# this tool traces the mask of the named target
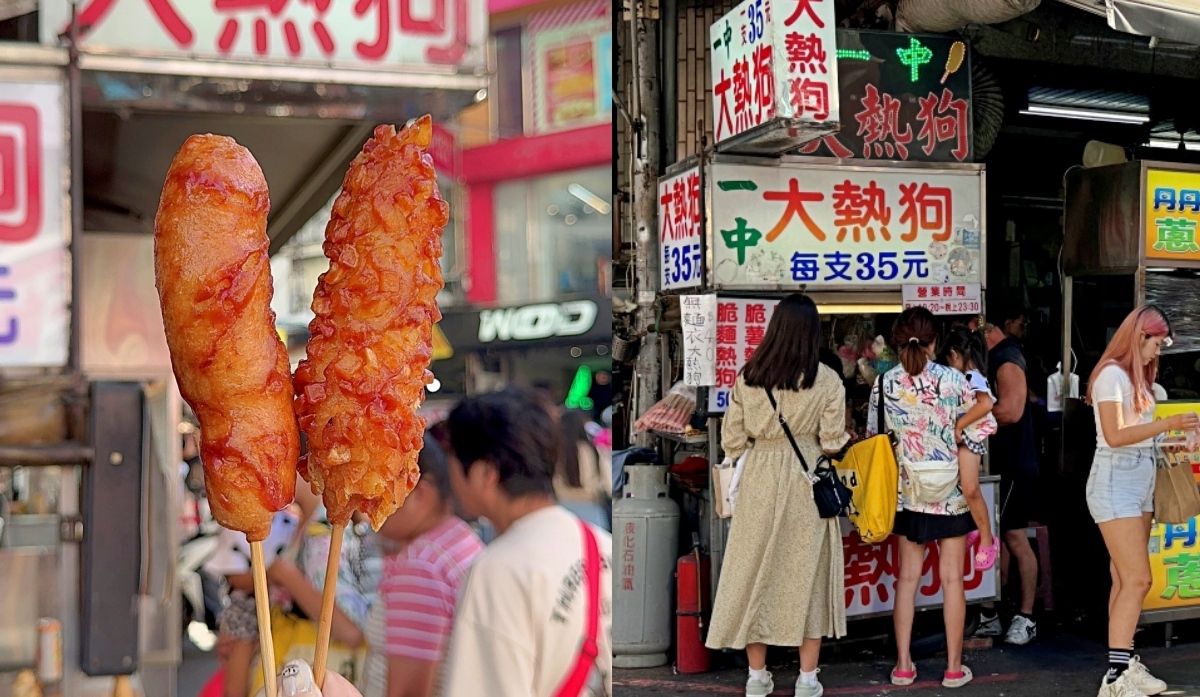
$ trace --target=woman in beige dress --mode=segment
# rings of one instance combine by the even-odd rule
[[[707,641],[709,648],[746,649],[751,670],[746,688],[747,697],[765,697],[773,692],[774,684],[765,664],[767,645],[799,647],[801,672],[796,684],[796,697],[818,697],[824,692],[816,676],[822,636],[839,637],[846,634],[842,546],[838,518],[821,519],[814,501],[811,485],[778,420],[777,412],[786,420],[810,468],[814,468],[822,454],[841,451],[849,438],[845,431],[845,391],[839,375],[819,362],[820,322],[816,306],[810,298],[797,294],[785,298],[776,308],[762,342],[736,381],[722,428],[723,446],[731,459],[747,453]],[[772,390],[779,412],[771,407],[767,389]]]

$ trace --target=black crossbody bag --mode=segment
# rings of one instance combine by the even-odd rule
[[[833,518],[839,516],[847,507],[851,500],[851,491],[841,480],[834,469],[829,465],[827,460],[821,460],[815,470],[811,471],[788,425],[779,410],[772,390],[766,389],[767,395],[781,426],[801,464],[806,476],[812,485],[812,492],[820,517],[825,518]]]

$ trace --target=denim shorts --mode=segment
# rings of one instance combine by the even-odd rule
[[[1096,523],[1102,523],[1121,518],[1140,518],[1144,513],[1153,512],[1153,506],[1156,472],[1153,448],[1128,448],[1114,449],[1099,447],[1096,451],[1086,488],[1086,498],[1089,510]]]

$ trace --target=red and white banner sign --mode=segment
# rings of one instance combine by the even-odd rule
[[[482,68],[486,65],[487,7],[483,0],[174,0],[86,0],[79,4],[78,17],[83,45],[135,52],[248,60],[276,59],[283,61],[336,62],[371,66],[388,65],[438,65]],[[39,0],[42,44],[58,45],[60,34],[67,32],[71,14],[70,0]]]
[[[660,180],[658,186],[659,203],[658,208],[659,236],[661,255],[660,278],[662,291],[701,286],[703,280],[703,268],[701,254],[702,234],[700,208],[700,176],[698,167]]]
[[[720,142],[777,118],[799,119],[814,125],[839,123],[839,103],[836,37],[835,0],[745,0],[710,27],[710,41],[713,117],[716,141]]]
[[[708,409],[710,413],[723,413],[728,407],[730,393],[741,370],[764,338],[767,326],[779,301],[775,299],[745,299],[719,298],[717,308],[716,359],[716,386],[709,390]]]
[[[845,517],[838,519],[841,527],[844,562],[845,605],[847,617],[857,617],[888,613],[893,609],[896,595],[895,586],[899,571],[899,538],[893,535],[883,542],[875,545],[864,543]],[[939,576],[939,548],[935,541],[926,546],[916,598],[916,607],[938,606],[943,603],[943,592]],[[973,558],[979,547],[973,547],[965,556],[963,568],[963,580],[967,601],[991,600],[998,595],[997,570],[980,571],[974,568]],[[986,482],[979,485],[991,519],[995,521],[996,482]]]
[[[64,136],[64,91],[61,82],[8,82],[0,78],[0,367],[29,366],[60,366],[66,364],[69,331],[67,238],[69,223],[66,219],[64,168],[67,151]]]
[[[975,283],[957,284],[908,285],[902,286],[903,302],[905,309],[918,306],[928,308],[934,315],[976,315],[982,313],[982,291],[981,284]]]

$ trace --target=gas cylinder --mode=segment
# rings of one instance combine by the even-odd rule
[[[676,629],[677,671],[682,674],[706,673],[710,666],[709,652],[704,643],[703,635],[711,609],[710,596],[710,562],[708,556],[701,553],[698,535],[693,535],[693,552],[678,559],[676,570],[677,590]]]
[[[613,665],[622,668],[645,668],[667,665],[671,640],[671,629],[673,578],[678,547],[679,507],[668,496],[667,467],[656,465],[627,465],[624,497],[613,504],[614,565],[613,632]]]

